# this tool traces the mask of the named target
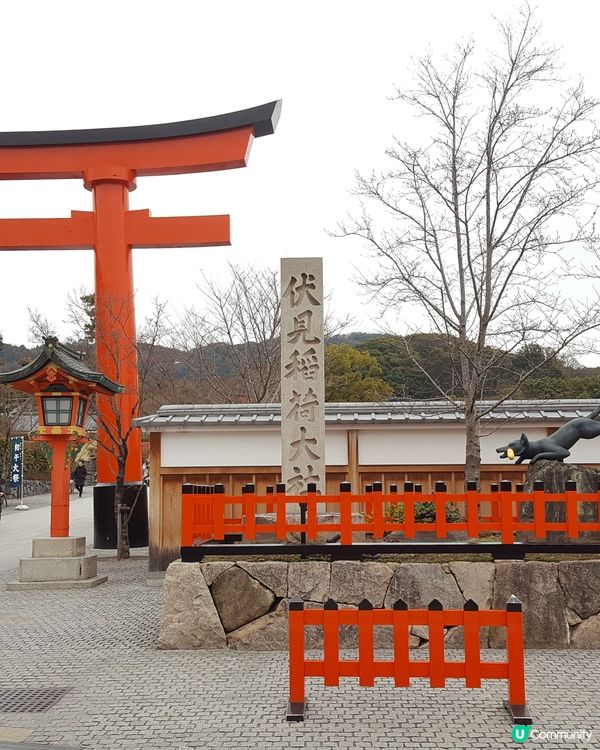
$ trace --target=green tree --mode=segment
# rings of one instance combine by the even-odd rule
[[[357,402],[386,401],[393,395],[393,388],[381,378],[382,368],[374,357],[367,352],[360,351],[348,345],[338,345],[332,344],[325,347],[325,397],[327,402]]]
[[[394,398],[420,400],[441,398],[437,384],[441,383],[446,391],[456,394],[457,384],[452,363],[452,353],[444,338],[431,334],[417,334],[407,337],[388,335],[366,340],[356,347],[359,351],[368,353],[376,359],[382,370],[381,376],[393,389]]]
[[[600,376],[587,377],[582,376],[580,377],[548,377],[531,379],[524,383],[518,395],[523,398],[546,399],[600,399]]]

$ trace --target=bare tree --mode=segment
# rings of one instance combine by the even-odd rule
[[[278,275],[274,270],[247,269],[234,264],[229,264],[229,280],[220,284],[204,276],[199,289],[203,298],[202,310],[195,307],[187,308],[178,325],[174,327],[173,345],[183,352],[182,359],[190,373],[206,384],[213,400],[229,403],[243,402],[254,403],[275,401],[279,388],[279,357],[280,295]]]
[[[202,308],[190,307],[172,329],[171,345],[181,352],[181,360],[172,363],[187,370],[188,389],[203,395],[206,400],[229,403],[256,403],[275,402],[279,399],[280,381],[280,289],[278,272],[271,269],[246,268],[235,264],[229,264],[229,279],[219,283],[204,276],[199,289],[203,298]],[[352,322],[351,317],[338,318],[332,309],[331,298],[327,297],[324,326],[326,337],[339,333]]]
[[[65,322],[71,326],[71,337],[80,344],[84,342],[91,351],[95,342],[96,327],[95,293],[87,291],[83,286],[78,289],[70,291],[68,295],[66,310],[66,318]]]
[[[466,425],[466,480],[479,479],[480,463],[479,426],[482,418],[517,391],[525,379],[600,323],[598,304],[564,298],[557,289],[557,276],[566,247],[593,241],[593,228],[586,200],[598,183],[597,170],[600,135],[593,121],[599,103],[585,95],[581,83],[570,85],[559,79],[555,50],[540,42],[540,30],[527,6],[522,9],[513,23],[498,22],[500,48],[485,61],[477,59],[473,42],[459,45],[452,56],[439,63],[430,54],[416,60],[414,89],[397,91],[397,98],[420,116],[425,145],[411,145],[398,140],[386,153],[394,164],[387,173],[358,176],[357,193],[362,198],[362,215],[341,224],[339,234],[364,239],[377,259],[378,270],[364,284],[386,308],[401,309],[405,320],[411,311],[428,321],[429,330],[444,338],[452,350],[458,390],[450,394],[433,381],[442,395],[463,411]],[[497,400],[480,404],[489,372],[502,366],[505,357],[524,345],[540,344],[546,355],[522,371]],[[417,363],[427,375],[427,364]]]
[[[38,309],[27,306],[29,320],[28,333],[28,338],[30,342],[39,345],[47,338],[57,336],[55,327]]]

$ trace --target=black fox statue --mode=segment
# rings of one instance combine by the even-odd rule
[[[600,436],[600,422],[595,420],[600,414],[600,406],[586,417],[576,418],[571,420],[548,437],[533,441],[528,440],[527,436],[523,433],[519,439],[512,442],[505,446],[495,449],[501,458],[507,458],[511,459],[518,457],[514,464],[521,464],[524,460],[529,459],[531,465],[542,459],[562,461],[570,455],[570,448],[580,439],[589,439]]]

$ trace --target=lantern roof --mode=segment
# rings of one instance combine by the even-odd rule
[[[34,360],[20,369],[0,374],[0,384],[14,384],[20,381],[28,381],[33,379],[46,367],[51,366],[64,373],[69,377],[91,385],[94,391],[106,393],[123,393],[124,387],[108,378],[104,375],[91,369],[84,361],[84,354],[61,344],[56,337],[49,337],[44,340],[44,346],[42,350]]]

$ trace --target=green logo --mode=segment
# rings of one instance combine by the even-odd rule
[[[521,743],[525,742],[528,738],[530,734],[531,730],[531,726],[527,725],[515,725],[512,730],[512,739],[516,742]]]

